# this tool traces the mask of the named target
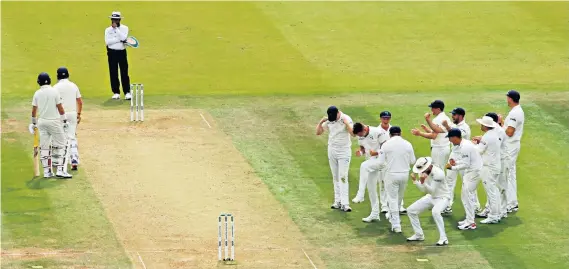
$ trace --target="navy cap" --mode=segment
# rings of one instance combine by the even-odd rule
[[[518,92],[514,90],[510,90],[506,95],[506,96],[511,98],[514,102],[518,103],[520,99],[521,96],[520,96],[519,92]]]
[[[434,108],[439,108],[443,111],[445,106],[443,101],[441,100],[436,100],[432,102],[429,106],[429,107]]]
[[[337,115],[339,111],[337,107],[335,106],[330,106],[327,110],[328,120],[331,121],[336,121]]]
[[[401,128],[398,126],[392,126],[391,128],[390,126],[389,133],[392,134],[401,134]]]
[[[387,117],[391,118],[389,117],[391,117],[391,113],[388,111],[382,111],[380,114],[380,118]]]
[[[67,68],[65,67],[61,67],[57,69],[57,79],[65,79],[69,77],[69,72]]]
[[[43,72],[38,75],[37,82],[40,86],[46,85],[50,85],[51,84],[51,80],[49,75],[47,73]]]
[[[451,111],[451,112],[453,115],[456,114],[460,115],[465,116],[466,112],[463,108],[459,107],[456,108]]]
[[[457,137],[462,138],[462,133],[460,129],[456,128],[452,128],[448,133],[446,137],[448,138],[449,137]]]
[[[496,113],[492,112],[490,112],[484,115],[490,117],[494,120],[493,121],[497,123],[499,118],[499,117]]]

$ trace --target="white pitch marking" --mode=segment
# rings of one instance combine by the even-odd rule
[[[318,269],[317,268],[313,262],[304,249],[301,250],[305,253],[304,254],[307,258],[313,267],[314,269]]]
[[[143,266],[144,269],[147,269],[147,267],[146,267],[144,262],[140,254],[137,252],[138,257],[140,261]]]
[[[200,113],[200,115],[204,121],[208,126],[210,128],[212,128],[208,121],[206,120],[202,113]]]

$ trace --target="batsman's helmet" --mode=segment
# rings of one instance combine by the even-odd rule
[[[51,79],[49,75],[47,73],[43,72],[38,75],[37,83],[41,86],[46,85],[50,85],[51,83]]]
[[[69,72],[67,68],[65,67],[61,67],[57,69],[57,78],[58,80],[62,79],[66,79],[69,78]]]

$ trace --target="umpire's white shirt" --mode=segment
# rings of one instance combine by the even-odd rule
[[[339,119],[333,122],[327,121],[323,124],[323,128],[328,129],[329,133],[328,144],[329,149],[346,150],[351,151],[351,137],[346,125],[344,124],[343,119],[346,119],[349,125],[353,125],[352,119],[347,115],[341,112]]]
[[[369,152],[372,150],[376,152],[379,152],[381,144],[380,142],[380,138],[382,135],[381,129],[377,127],[373,127],[369,126],[369,132],[367,136],[358,138],[358,143],[359,145],[364,147],[365,149],[365,155],[366,159],[373,158],[377,157],[375,156],[371,156]]]
[[[413,148],[411,144],[400,136],[393,136],[383,144],[378,158],[380,163],[383,168],[384,165],[386,173],[408,173],[410,169],[410,165],[414,164],[416,160]]]
[[[61,99],[62,97],[62,102],[64,109],[66,113],[77,113],[77,98],[81,98],[81,95],[79,89],[76,84],[72,82],[67,79],[62,79],[53,87],[59,92]]]
[[[446,129],[443,125],[442,123],[446,120],[449,124],[452,123],[452,122],[448,116],[445,113],[441,112],[432,120],[433,124],[437,125],[438,126],[444,131],[446,132],[442,133],[438,133],[436,138],[431,140],[431,147],[435,148],[445,147],[449,147],[450,142],[449,142],[448,138],[446,138],[447,133]]]
[[[109,49],[116,50],[123,50],[126,48],[125,44],[120,41],[125,40],[128,36],[129,28],[125,25],[122,24],[114,29],[112,26],[107,27],[105,31],[105,42]]]
[[[33,97],[32,106],[37,106],[38,119],[52,120],[56,120],[60,119],[60,115],[58,110],[57,105],[62,103],[61,98],[57,90],[55,90],[52,86],[48,85],[40,86],[40,89],[36,91]]]

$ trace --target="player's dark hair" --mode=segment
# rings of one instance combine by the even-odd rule
[[[356,122],[353,126],[353,133],[356,134],[363,131],[364,129],[364,125],[362,123]]]

